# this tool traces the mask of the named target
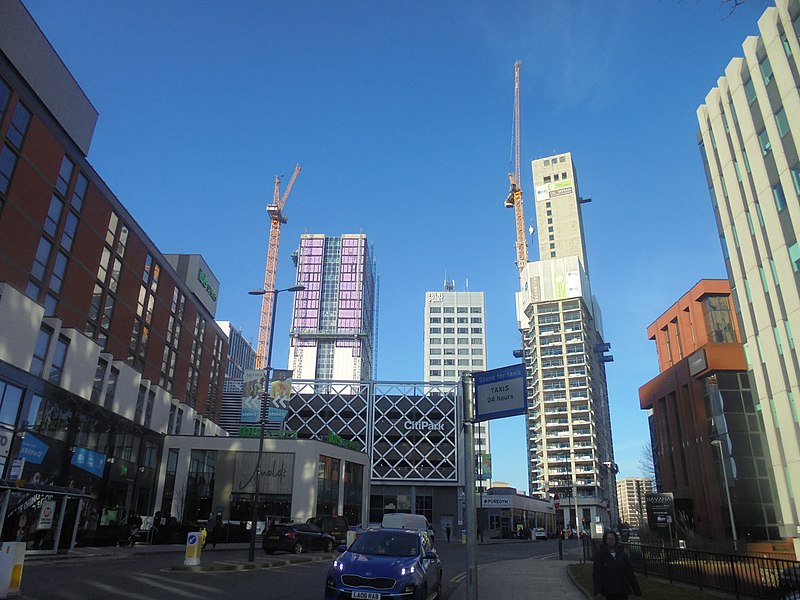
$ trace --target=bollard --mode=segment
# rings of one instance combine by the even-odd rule
[[[184,565],[187,566],[196,566],[201,564],[202,537],[200,532],[190,532],[187,536]]]
[[[20,587],[26,547],[26,542],[3,542],[0,548],[0,598],[6,598],[10,594],[16,594],[20,592]]]
[[[462,544],[466,544],[467,542],[466,530],[462,530],[461,541]]]

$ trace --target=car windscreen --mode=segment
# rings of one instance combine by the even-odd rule
[[[370,531],[364,533],[353,542],[349,548],[349,552],[371,555],[381,555],[403,557],[413,557],[419,555],[419,538],[416,534],[402,532]]]

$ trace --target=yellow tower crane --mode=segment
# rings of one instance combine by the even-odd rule
[[[281,197],[280,190],[280,176],[275,176],[273,200],[266,209],[270,219],[270,231],[264,284],[263,289],[268,292],[272,292],[275,288],[276,272],[281,226],[287,221],[282,212],[293,185],[301,169],[298,163]],[[265,362],[268,351],[267,347],[270,337],[271,316],[274,309],[275,293],[265,293],[262,297],[262,304],[260,320],[260,327],[256,360],[256,369],[265,369]]]
[[[519,82],[521,61],[517,60],[515,64],[514,117],[514,153],[515,169],[513,174],[509,172],[510,189],[504,204],[506,208],[514,208],[516,225],[516,235],[517,265],[520,271],[524,269],[528,261],[528,253],[520,176],[520,101],[519,92],[520,86]]]

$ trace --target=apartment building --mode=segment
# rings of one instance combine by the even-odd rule
[[[754,401],[764,421],[771,471],[775,478],[780,536],[793,539],[796,552],[800,553],[800,414],[800,366],[793,332],[800,331],[800,178],[800,154],[798,147],[800,116],[800,1],[780,0],[766,10],[758,21],[758,35],[748,37],[743,44],[743,56],[733,58],[696,112],[699,124],[698,143],[741,330],[749,378],[755,394]]]

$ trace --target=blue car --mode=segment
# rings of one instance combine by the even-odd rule
[[[325,600],[430,600],[441,598],[442,582],[442,569],[440,560],[426,532],[411,530],[382,528],[363,532],[346,550],[341,546],[343,552],[333,563],[327,576]]]

